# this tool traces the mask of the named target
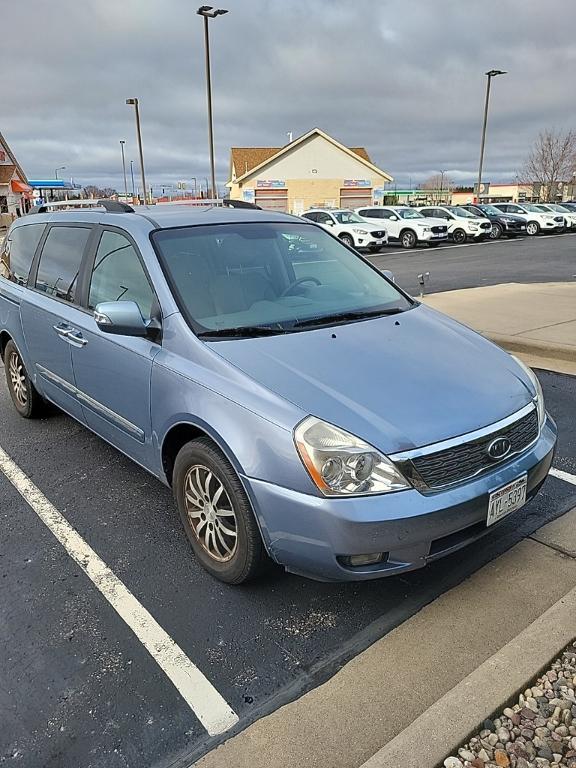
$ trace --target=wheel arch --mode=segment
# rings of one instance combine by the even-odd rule
[[[9,341],[13,341],[12,337],[7,331],[3,330],[4,331],[0,331],[0,359],[3,360],[6,347]]]

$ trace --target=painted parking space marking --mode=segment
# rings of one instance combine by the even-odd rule
[[[209,681],[122,582],[9,456],[0,447],[0,470],[65,549],[69,556],[77,563],[116,612],[131,630],[172,683],[210,735],[221,734],[236,724],[240,718]]]
[[[461,248],[467,248],[477,246],[484,246],[507,245],[518,244],[527,240],[531,241],[534,239],[538,241],[545,239],[549,239],[563,237],[569,234],[576,234],[576,233],[558,233],[560,234],[541,235],[534,237],[518,236],[514,238],[510,238],[495,240],[488,239],[480,242],[474,242],[462,244],[454,244],[450,243],[440,246],[435,246],[431,252],[435,252],[445,250],[455,250]],[[428,249],[401,249],[403,250],[390,251],[382,250],[378,253],[368,255],[368,259],[385,256],[402,254],[407,255],[414,252],[421,253]]]
[[[576,486],[576,475],[554,468],[550,468],[550,475]]]

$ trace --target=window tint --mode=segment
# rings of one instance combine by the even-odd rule
[[[62,300],[74,303],[82,257],[91,232],[91,228],[56,226],[50,229],[41,254],[35,288]]]
[[[318,220],[318,214],[315,212],[310,212],[312,213],[307,213],[303,214],[303,217],[315,222]]]
[[[150,319],[154,295],[135,248],[125,236],[116,232],[105,231],[102,235],[97,251],[91,278],[89,297],[89,306],[92,310],[101,302],[125,300],[137,302],[144,319]]]
[[[325,213],[317,213],[316,216],[316,222],[320,223],[333,222],[332,218],[329,214]]]
[[[0,275],[13,282],[23,285],[27,284],[30,267],[38,244],[44,230],[44,224],[25,225],[16,227],[7,238],[0,256]]]

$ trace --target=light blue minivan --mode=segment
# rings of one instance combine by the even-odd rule
[[[172,487],[185,530],[198,560],[215,577],[236,585],[254,576],[271,560],[296,573],[323,580],[367,580],[418,568],[477,539],[536,495],[552,464],[557,427],[545,410],[541,388],[531,370],[480,335],[414,300],[361,256],[315,223],[271,211],[175,206],[131,207],[105,200],[98,207],[30,214],[11,226],[0,256],[0,347],[13,404],[24,418],[39,416],[49,400]]]

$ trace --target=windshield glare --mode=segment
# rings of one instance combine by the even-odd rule
[[[414,209],[407,208],[403,209],[398,209],[393,212],[397,213],[402,219],[426,218],[419,212]]]
[[[356,223],[365,224],[362,218],[353,212],[351,211],[340,211],[332,213],[339,223],[343,224]]]
[[[493,206],[489,205],[483,205],[481,209],[479,209],[485,213],[492,215],[501,215],[502,213],[500,210]]]
[[[528,204],[524,203],[523,206],[524,210],[531,212],[537,213],[541,213],[545,211],[545,208],[544,210],[533,204]]]
[[[209,226],[193,226],[155,231],[151,237],[179,305],[196,332],[216,331],[260,327],[280,333],[293,329],[304,320],[317,320],[313,326],[337,322],[333,315],[409,309],[414,304],[382,275],[325,231],[311,224],[291,223],[235,223]]]
[[[477,218],[478,216],[474,214],[467,210],[467,209],[455,206],[447,208],[454,214],[463,218]]]

